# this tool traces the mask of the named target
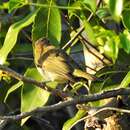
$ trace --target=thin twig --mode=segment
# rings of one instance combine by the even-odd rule
[[[101,55],[98,51],[96,47],[89,41],[80,33],[78,34],[77,30],[74,29],[70,24],[68,18],[64,17],[68,26],[72,29],[70,30],[77,32],[75,33],[79,35],[76,36],[79,37],[79,38],[83,43],[86,47],[88,51],[92,54],[98,59],[106,65],[107,64],[112,62],[104,55]],[[66,44],[71,44],[69,42]],[[93,50],[90,49],[91,47],[92,49]],[[74,37],[75,39],[75,36]]]
[[[69,47],[70,47],[72,43],[73,43],[78,36],[78,35],[82,33],[84,29],[84,26],[82,26],[79,30],[72,38],[72,39],[67,42],[62,48],[64,50]]]
[[[82,41],[84,40],[80,41],[83,42],[83,43],[89,52],[102,62],[105,66],[106,65],[112,62],[109,60],[108,61],[108,57],[107,59],[104,55],[102,55],[97,51],[97,49],[94,49],[96,48],[92,46],[92,43],[91,45],[89,41],[85,39],[86,40]],[[85,42],[83,41],[87,41],[88,42]],[[90,46],[90,47],[89,48],[89,46]]]
[[[97,115],[98,114],[104,111],[116,111],[122,113],[129,113],[130,115],[130,110],[123,109],[119,108],[111,107],[106,107],[102,108],[96,111],[90,115],[89,115],[78,120],[72,125],[70,129],[77,124],[82,121],[90,118]]]
[[[22,32],[29,41],[32,42],[32,40],[30,36],[29,36],[25,30],[22,30]]]
[[[93,44],[89,41],[81,34],[84,30],[84,27],[82,27],[80,31],[77,32],[78,31],[74,29],[70,24],[68,18],[67,19],[64,15],[65,20],[67,24],[72,30],[76,32],[76,33],[74,37],[67,43],[66,44],[62,49],[64,49],[70,47],[73,41],[74,41],[78,36],[81,41],[82,39],[82,41],[85,45],[90,53],[92,54],[98,59],[105,65],[109,64],[110,63],[112,62],[104,55],[102,55],[100,54],[95,46],[93,46]],[[100,6],[101,2],[101,0],[98,0],[97,3],[97,8]],[[93,14],[92,12],[87,20],[88,21],[90,21],[91,17],[92,19]],[[92,52],[90,48],[90,46],[92,48]]]
[[[80,27],[79,31],[75,31],[77,32],[70,41],[69,41],[65,44],[66,45],[61,48],[64,50],[71,46],[71,45],[79,35],[82,35],[80,34],[84,31],[85,27],[83,26],[81,27]],[[87,21],[90,21],[93,15],[93,13],[91,13],[88,18]],[[98,0],[97,3],[97,8],[100,6],[101,2],[101,0]],[[96,10],[97,10],[97,9],[96,8]]]

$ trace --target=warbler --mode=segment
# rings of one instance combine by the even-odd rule
[[[72,82],[72,83],[76,82],[76,77],[80,78],[78,77],[84,78],[88,80],[95,80],[95,76],[94,76],[82,71],[77,63],[75,63],[73,59],[68,55],[67,54],[64,50],[56,48],[55,46],[51,44],[47,38],[41,38],[37,40],[34,45],[34,60],[37,68],[40,73],[43,77],[46,82],[55,81],[61,84],[62,83]]]

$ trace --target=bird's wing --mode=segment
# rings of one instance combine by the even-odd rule
[[[43,64],[43,69],[44,67],[46,71],[51,72],[56,74],[60,77],[62,77],[69,80],[74,82],[73,77],[71,74],[73,70],[71,67],[70,69],[70,67],[67,63],[65,58],[64,57],[60,55],[58,56],[51,54],[45,59],[47,60],[44,60],[42,66]]]

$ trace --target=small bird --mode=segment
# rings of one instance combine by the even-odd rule
[[[55,46],[51,44],[47,38],[41,38],[35,42],[34,47],[34,60],[37,68],[40,73],[43,77],[45,81],[46,82],[55,81],[61,84],[64,83],[70,82],[75,83],[76,81],[76,77],[80,77],[89,80],[95,80],[95,76],[92,75],[82,71],[77,63],[75,63],[73,59],[68,55],[64,52],[64,50],[56,48]]]

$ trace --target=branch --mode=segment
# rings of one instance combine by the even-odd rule
[[[51,94],[57,95],[63,97],[69,97],[73,95],[71,94],[67,92],[68,93],[61,91],[63,90],[54,89],[48,86],[44,83],[43,82],[39,82],[29,77],[26,77],[22,75],[7,67],[2,65],[0,65],[0,70],[1,70],[8,75],[18,80],[23,81],[23,82],[32,84],[37,85],[35,86],[43,89],[49,92],[51,92]]]
[[[76,34],[72,37],[72,39],[65,44],[66,45],[61,48],[64,50],[70,47],[71,45],[79,35],[82,35],[80,34],[84,31],[85,27],[83,26],[79,29],[78,33],[76,30]],[[91,13],[87,20],[88,21],[90,21],[93,15],[93,13]],[[97,2],[97,8],[100,6],[101,0],[100,0],[98,1]],[[97,10],[97,9],[96,8],[96,10]]]
[[[28,77],[26,77],[22,75],[7,67],[2,65],[0,65],[0,70],[1,70],[8,75],[18,80],[20,80],[24,82],[31,83],[38,86],[39,87],[43,89],[45,89],[47,88],[44,88],[44,84],[33,79]]]
[[[64,50],[70,47],[71,45],[75,40],[78,36],[79,35],[84,31],[84,26],[82,26],[77,33],[73,36],[71,40],[70,40],[61,48]]]
[[[104,92],[91,95],[85,95],[79,96],[69,100],[65,101],[52,105],[41,107],[35,109],[29,112],[24,112],[20,114],[9,116],[0,116],[0,119],[3,120],[10,120],[8,121],[12,120],[14,121],[22,119],[28,116],[35,115],[37,113],[52,111],[60,109],[64,107],[66,107],[70,105],[75,105],[79,103],[85,103],[99,100],[113,97],[120,95],[129,95],[130,93],[130,89],[119,88],[114,90]],[[42,83],[32,79],[33,78],[26,77],[18,73],[7,67],[0,65],[0,70],[1,70],[8,75],[12,76],[13,77],[16,79],[21,80],[21,81],[33,84],[43,89],[50,91],[55,94],[65,94],[61,91],[56,89],[54,91],[53,89],[43,85],[46,85]]]
[[[88,119],[92,117],[97,115],[97,114],[104,112],[102,111],[107,111],[108,114],[108,111],[114,111],[122,113],[129,113],[130,115],[130,110],[123,109],[119,108],[111,107],[105,107],[103,108],[102,108],[89,115],[82,118],[78,120],[74,123],[71,125],[70,129],[80,122]],[[103,114],[104,114],[105,113],[103,113]],[[85,128],[86,128],[86,127],[85,126]]]
[[[0,119],[3,120],[10,120],[15,121],[20,120],[26,117],[37,114],[37,113],[46,112],[53,111],[66,107],[71,105],[75,105],[79,103],[86,103],[99,100],[108,98],[115,97],[119,95],[129,95],[130,93],[130,89],[120,88],[121,89],[117,89],[104,92],[95,94],[85,95],[77,97],[74,98],[69,100],[65,101],[52,105],[47,106],[39,107],[29,112],[24,112],[20,114],[9,116],[0,116]],[[124,112],[126,112],[125,110]]]

